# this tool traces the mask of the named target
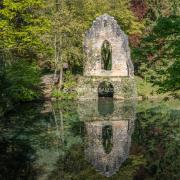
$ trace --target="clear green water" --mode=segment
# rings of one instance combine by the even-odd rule
[[[180,179],[180,110],[179,102],[152,102],[148,101],[144,102],[123,102],[107,100],[102,99],[98,102],[57,102],[52,104],[48,102],[36,104],[24,104],[18,107],[1,119],[0,124],[0,179],[5,180],[30,180],[89,180],[99,180],[103,179],[124,180],[158,179],[169,180]]]

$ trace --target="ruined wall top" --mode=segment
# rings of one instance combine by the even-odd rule
[[[128,43],[128,39],[127,35],[123,32],[115,19],[107,14],[105,14],[96,18],[95,22],[94,20],[91,28],[86,32],[84,42],[84,49],[86,57],[85,61],[84,70],[84,75],[87,76],[132,76],[134,72],[133,71],[133,66],[130,57],[130,51]],[[102,67],[102,56],[101,49],[102,51],[102,46],[105,41],[109,42],[111,46],[112,52],[112,66],[111,70],[104,70]]]
[[[125,35],[122,30],[121,31],[119,24],[118,26],[116,19],[115,21],[114,17],[109,16],[108,14],[104,14],[104,15],[97,17],[96,20],[93,21],[93,25],[92,26],[86,33],[86,37],[89,38],[96,38],[98,36],[98,32],[101,31],[109,31],[110,29],[111,33],[117,34],[115,35],[119,36],[121,35],[125,36]]]

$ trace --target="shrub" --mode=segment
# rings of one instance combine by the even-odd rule
[[[40,91],[38,91],[38,87],[40,80],[40,72],[38,66],[34,63],[30,63],[26,61],[20,60],[8,66],[6,70],[6,74],[5,76],[7,84],[6,89],[5,87],[4,91],[8,97],[10,97],[11,100],[16,101],[30,101],[35,99],[39,97],[40,93]]]

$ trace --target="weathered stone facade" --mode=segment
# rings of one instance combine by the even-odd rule
[[[98,76],[100,77],[92,76],[85,76],[87,77],[83,77],[79,78],[78,89],[78,96],[80,100],[84,100],[93,99],[95,100],[98,99],[98,87],[101,82],[109,82],[113,85],[114,89],[114,94],[113,98],[119,100],[135,98],[136,94],[136,91],[133,77],[120,77]]]
[[[105,14],[95,19],[92,26],[87,32],[85,36],[84,43],[85,58],[84,71],[84,76],[79,79],[78,88],[77,90],[79,99],[98,99],[98,87],[101,82],[106,81],[111,83],[114,89],[114,99],[120,99],[131,98],[135,96],[134,77],[134,70],[133,65],[131,61],[130,54],[130,49],[128,43],[128,38],[121,29],[114,18],[106,14]],[[112,51],[111,55],[112,59],[112,66],[110,70],[103,69],[102,64],[102,44],[106,41],[110,44]],[[124,92],[123,89],[127,89]]]

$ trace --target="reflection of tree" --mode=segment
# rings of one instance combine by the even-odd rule
[[[137,114],[136,129],[133,137],[134,141],[139,149],[140,152],[144,154],[145,158],[146,158],[147,164],[143,169],[143,173],[147,176],[152,176],[156,179],[179,179],[180,177],[179,171],[180,167],[180,148],[179,137],[180,133],[179,128],[179,123],[180,111],[177,109],[170,109],[167,105],[163,104],[151,103],[153,104],[146,105],[146,107],[143,103],[140,110]],[[141,150],[143,146],[143,150]]]
[[[54,169],[48,177],[48,179],[57,179],[70,180],[68,179],[83,180],[87,179],[90,180],[107,180],[107,178],[96,171],[94,167],[89,163],[86,160],[84,156],[84,149],[82,145],[78,144],[77,145],[73,145],[66,153],[63,157],[61,156],[57,162],[55,167]],[[140,166],[145,163],[143,158],[144,157],[136,155],[138,156],[130,156],[129,160],[122,166],[120,171],[111,178],[114,180],[118,180],[122,179],[132,180],[135,173],[139,166]]]
[[[7,116],[1,121],[0,128],[1,132],[0,141],[1,142],[0,147],[1,154],[0,155],[1,160],[0,164],[1,166],[0,171],[2,171],[3,178],[8,177],[10,179],[17,179],[21,177],[28,178],[37,179],[34,177],[47,177],[51,172],[55,168],[56,162],[61,156],[63,157],[70,148],[75,144],[80,144],[82,141],[80,136],[83,132],[83,124],[79,122],[75,104],[71,102],[57,102],[52,106],[51,104],[45,105],[42,109],[41,104],[24,105],[23,107],[17,107],[22,110],[18,112],[13,112]]]
[[[53,137],[53,141],[57,143],[43,151],[40,161],[46,164],[46,161],[47,157],[44,157],[47,155],[51,159],[48,159],[48,165],[46,165],[45,174],[43,178],[48,178],[52,174],[54,173],[54,169],[56,169],[56,176],[61,177],[63,177],[64,172],[62,172],[63,167],[66,160],[63,158],[65,158],[67,153],[72,146],[76,144],[80,144],[82,143],[82,139],[80,135],[82,134],[82,127],[83,127],[81,122],[79,122],[78,116],[76,110],[76,106],[75,102],[68,102],[62,101],[60,102],[58,101],[53,103],[51,108],[52,114],[52,121],[50,126],[51,130],[48,135]],[[63,166],[57,166],[59,160],[61,162]],[[45,154],[46,151],[46,155]]]
[[[1,134],[0,137],[0,179],[36,179],[40,178],[49,179],[61,179],[65,180],[72,179],[94,179],[103,180],[107,178],[96,171],[94,166],[88,162],[83,153],[87,152],[88,142],[91,149],[95,148],[94,155],[97,155],[98,149],[93,147],[98,142],[101,146],[104,154],[108,155],[112,153],[113,149],[117,142],[126,150],[131,139],[127,139],[130,135],[133,129],[133,121],[128,121],[128,117],[133,118],[134,114],[131,106],[127,104],[124,106],[114,104],[114,112],[104,117],[98,113],[98,105],[95,113],[93,108],[88,111],[87,117],[85,117],[86,108],[91,107],[90,104],[84,107],[82,112],[85,122],[79,120],[77,112],[77,105],[72,102],[57,102],[48,111],[41,113],[42,107],[36,104],[30,105],[24,105],[18,108],[22,110],[19,112],[12,112],[2,120],[1,118],[0,127]],[[156,104],[142,104],[141,108],[137,114],[136,127],[135,131],[133,135],[133,140],[129,157],[122,165],[119,171],[114,174],[112,178],[114,180],[125,179],[129,180],[142,178],[165,179],[179,179],[179,134],[179,110],[173,110],[164,105]],[[101,130],[106,127],[103,134],[102,132],[100,137],[95,131],[98,130],[98,123],[102,125]],[[92,132],[90,136],[85,135],[85,126],[87,133],[87,125],[92,127],[89,128]],[[118,121],[115,117],[118,113],[127,120]],[[88,122],[91,115],[99,117]],[[100,117],[106,118],[106,121],[100,121]],[[108,150],[107,153],[103,145],[103,141]],[[113,116],[113,121],[108,120]],[[116,136],[116,132],[122,135]],[[111,168],[105,166],[106,170]],[[105,140],[101,137],[104,134]],[[110,126],[113,130],[111,134]],[[114,131],[113,127],[118,127]],[[116,137],[116,142],[112,140]],[[110,149],[111,143],[114,144]],[[119,140],[124,137],[123,141]],[[91,160],[93,159],[91,153]],[[112,127],[112,121],[114,124]]]
[[[131,154],[127,160],[123,164],[120,170],[113,177],[114,180],[124,179],[131,180],[134,178],[142,178],[149,177],[156,170],[159,174],[155,176],[159,177],[167,172],[169,172],[168,178],[170,179],[170,174],[175,179],[175,175],[178,168],[178,151],[179,145],[177,144],[178,138],[176,138],[178,123],[178,119],[179,115],[178,111],[171,111],[166,108],[159,108],[160,106],[153,108],[151,107],[155,105],[149,107],[146,104],[141,107],[147,108],[140,111],[137,115],[138,118],[135,133],[133,136],[134,141]],[[82,142],[71,143],[71,145],[67,147],[66,141],[71,141],[71,136],[69,136],[65,135],[65,145],[64,154],[59,156],[57,160],[53,170],[49,175],[49,179],[61,179],[59,178],[68,179],[95,179],[102,180],[107,178],[96,172],[92,165],[85,160],[84,153],[85,150],[83,146]],[[76,139],[80,136],[83,131],[84,135],[83,124],[78,121],[77,115],[75,111],[76,108],[71,111],[72,107],[63,105],[62,109],[64,121],[65,126],[64,131],[66,135],[69,130]],[[127,105],[122,107],[120,113],[121,115],[124,110],[125,114],[120,116],[128,118],[128,113],[132,118],[133,112],[131,106]],[[85,105],[80,107],[84,107],[83,111],[79,111],[83,113],[82,117],[86,120],[85,123],[90,123],[85,116]],[[173,138],[174,140],[169,143],[168,138]],[[90,136],[92,141],[95,140],[95,136]],[[162,132],[158,132],[158,128],[160,128]],[[174,137],[170,137],[169,133],[170,134],[175,136]],[[86,114],[90,118],[90,113]],[[130,130],[131,125],[127,126]],[[87,138],[85,138],[85,142],[87,143]],[[95,112],[90,110],[87,112]],[[102,138],[100,142],[102,146]],[[165,176],[161,176],[166,180]],[[93,114],[98,115],[98,112]],[[173,159],[173,163],[172,163],[171,159]],[[90,128],[93,130],[95,128]],[[157,171],[157,166],[159,169]],[[171,162],[169,165],[168,162]],[[117,107],[115,104],[115,108]],[[99,120],[100,116],[98,116]]]
[[[36,161],[37,157],[35,146],[31,141],[36,141],[37,139],[36,135],[41,134],[45,127],[42,126],[42,124],[36,122],[35,119],[38,118],[39,111],[42,107],[38,106],[34,110],[31,105],[28,107],[26,106],[21,107],[21,112],[13,112],[1,119],[0,128],[1,133],[0,138],[0,179],[4,180],[27,179],[36,179],[38,175],[42,170],[41,167],[35,167],[34,162]],[[37,148],[37,143],[36,146]]]
[[[33,166],[36,158],[36,154],[34,149],[28,144],[30,143],[23,140],[17,139],[18,140],[13,140],[5,138],[1,138],[0,143],[0,160],[1,158],[0,165],[0,179],[2,180],[6,180],[25,179],[36,179],[39,172],[40,173],[41,172],[41,168],[37,168]]]
[[[56,131],[58,135],[59,140],[59,144],[60,148],[66,150],[70,148],[73,144],[80,143],[82,142],[81,137],[82,132],[83,134],[83,123],[79,121],[78,115],[76,111],[76,103],[71,101],[72,102],[55,102],[52,107],[53,117],[55,124]]]

